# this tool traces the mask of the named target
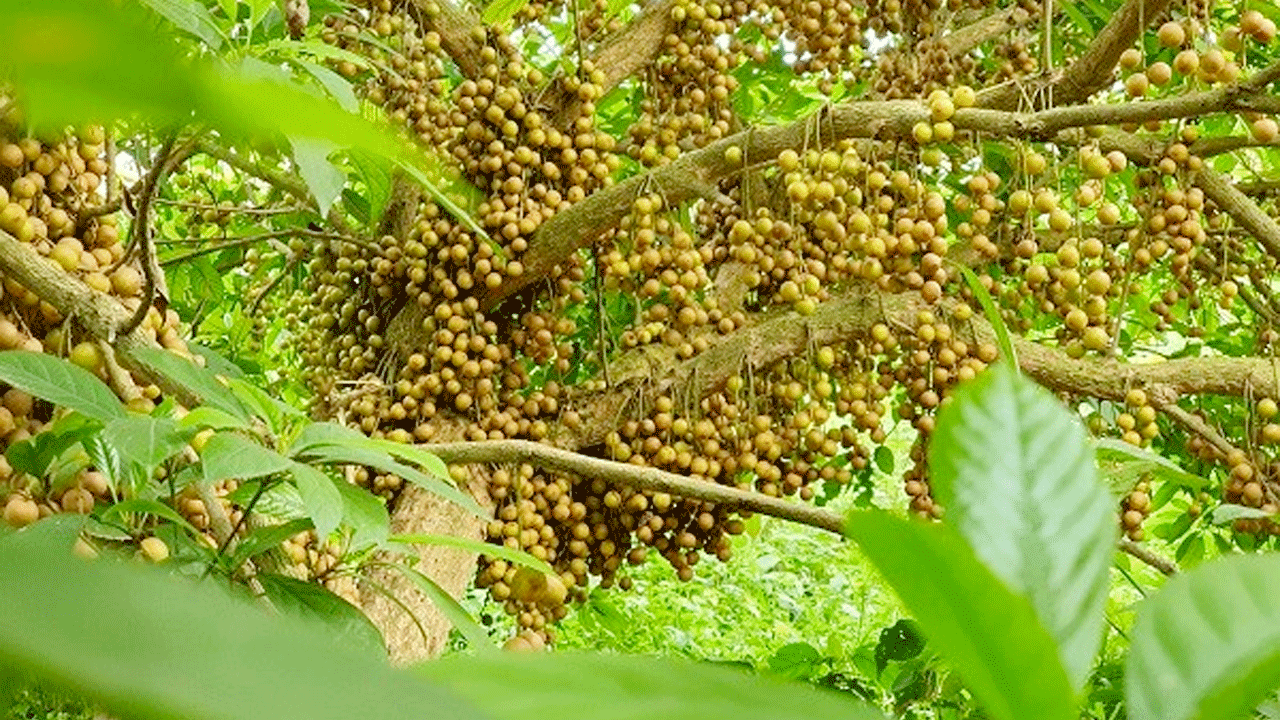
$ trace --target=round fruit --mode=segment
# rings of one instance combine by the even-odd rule
[[[1175,21],[1169,21],[1162,25],[1158,31],[1158,39],[1163,46],[1170,48],[1176,48],[1182,46],[1186,40],[1186,34],[1182,25]]]
[[[84,341],[73,347],[70,353],[69,358],[71,362],[83,368],[91,371],[95,371],[103,365],[103,358],[101,350],[97,344],[89,341]]]
[[[32,524],[40,518],[39,505],[30,499],[19,495],[12,495],[8,500],[3,511],[4,521],[12,527],[20,528]]]
[[[150,536],[142,540],[139,544],[139,548],[143,557],[147,560],[153,563],[159,563],[165,561],[169,556],[169,549],[166,543],[158,537]]]

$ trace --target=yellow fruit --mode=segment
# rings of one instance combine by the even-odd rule
[[[19,495],[13,495],[8,500],[3,511],[4,521],[12,527],[21,528],[37,521],[40,517],[39,506],[33,501]]]
[[[142,555],[145,559],[153,563],[159,563],[165,561],[169,556],[169,549],[166,543],[158,537],[151,536],[143,539],[139,544],[139,548]]]
[[[1182,25],[1175,21],[1169,21],[1162,25],[1158,31],[1158,39],[1163,46],[1170,48],[1176,48],[1182,46],[1186,39],[1186,34]]]
[[[95,371],[101,367],[103,363],[103,358],[101,350],[97,344],[89,341],[84,341],[73,347],[70,353],[69,358],[71,362],[87,370]]]

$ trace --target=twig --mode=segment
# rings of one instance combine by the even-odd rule
[[[1121,538],[1118,543],[1119,549],[1162,573],[1167,576],[1172,576],[1178,573],[1179,569],[1174,562],[1156,554],[1147,548],[1127,538]]]

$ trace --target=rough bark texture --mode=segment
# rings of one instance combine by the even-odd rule
[[[449,621],[417,587],[400,572],[385,567],[372,570],[360,587],[360,606],[382,633],[392,662],[398,665],[404,665],[439,655],[445,647],[451,627]],[[408,490],[399,499],[392,518],[392,533],[403,533],[447,535],[481,540],[485,523],[466,510],[426,492]],[[417,546],[417,569],[454,597],[460,597],[475,576],[476,556],[466,551],[434,546]]]

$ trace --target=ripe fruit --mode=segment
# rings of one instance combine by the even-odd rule
[[[103,364],[103,358],[101,350],[96,343],[88,341],[83,341],[72,348],[69,357],[72,363],[92,372],[98,370]]]
[[[39,519],[40,515],[39,506],[31,499],[18,495],[11,495],[8,500],[3,511],[4,521],[12,527],[19,528],[29,525]]]
[[[1160,42],[1163,46],[1170,48],[1176,48],[1182,46],[1186,39],[1186,34],[1182,25],[1175,21],[1170,21],[1163,24],[1159,29],[1157,34]]]
[[[1251,124],[1251,131],[1254,139],[1261,143],[1270,143],[1275,141],[1280,134],[1280,128],[1275,120],[1269,117],[1262,117]]]
[[[159,563],[165,561],[169,556],[169,549],[166,543],[158,537],[150,536],[142,540],[139,544],[139,549],[143,557],[147,560],[153,563]]]

